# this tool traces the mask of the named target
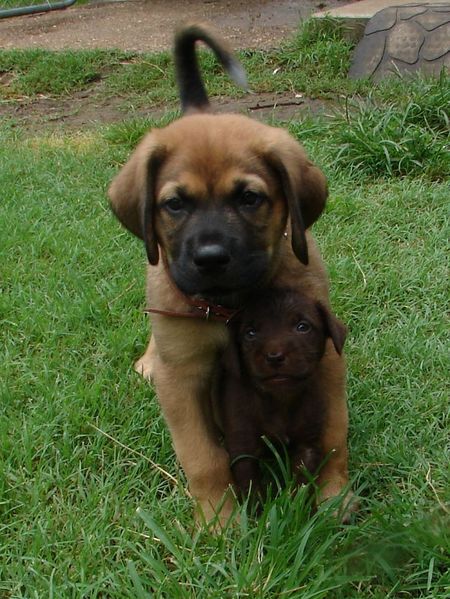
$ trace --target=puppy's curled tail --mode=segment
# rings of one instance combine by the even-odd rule
[[[180,94],[182,112],[207,112],[210,108],[208,97],[200,74],[195,47],[197,41],[203,41],[214,53],[221,64],[236,84],[247,90],[247,81],[246,74],[241,64],[234,56],[228,45],[216,32],[212,31],[210,27],[203,24],[189,23],[181,26],[176,32],[174,49],[176,76]]]

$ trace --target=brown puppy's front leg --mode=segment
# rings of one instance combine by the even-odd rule
[[[261,475],[258,458],[249,453],[250,454],[242,454],[231,460],[233,477],[240,496],[242,499],[246,499],[250,495],[252,499],[255,499],[262,496]]]
[[[291,460],[292,470],[295,476],[297,485],[303,485],[309,483],[314,477],[317,472],[321,460],[320,457],[320,453],[316,448],[299,444],[294,450]]]
[[[235,395],[228,393],[224,396],[225,410],[224,428],[225,436],[225,445],[228,451],[232,474],[237,493],[241,499],[246,499],[249,495],[252,501],[263,498],[263,490],[261,482],[261,473],[259,460],[262,453],[261,433],[257,428],[254,421],[254,413],[249,412],[245,403],[239,403],[239,401],[245,402],[251,395],[244,397],[243,390],[239,385],[229,386],[228,392],[236,390]]]
[[[227,347],[222,356],[219,369],[218,400],[218,406],[221,417],[225,445],[229,455],[230,463],[236,490],[241,499],[245,499],[250,494],[252,499],[262,495],[261,478],[259,459],[262,453],[261,431],[258,422],[261,409],[256,391],[243,376],[241,369],[238,344],[234,338]]]
[[[229,458],[225,449],[220,446],[208,419],[205,406],[210,399],[210,379],[211,373],[205,370],[205,364],[197,363],[197,369],[190,364],[172,364],[164,361],[156,354],[155,359],[154,380],[158,397],[166,420],[170,430],[177,457],[186,475],[190,490],[197,504],[198,516],[208,522],[217,515],[219,526],[226,524],[233,510],[234,505],[231,490],[232,479],[229,464]]]

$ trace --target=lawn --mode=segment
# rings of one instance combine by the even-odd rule
[[[449,130],[450,80],[398,79],[375,86],[345,80],[351,46],[327,22],[319,28],[307,24],[296,38],[274,53],[242,54],[255,89],[281,92],[293,86],[309,94],[347,98],[347,109],[335,115],[309,116],[280,125],[288,127],[328,176],[331,194],[326,212],[313,228],[330,272],[334,310],[350,327],[348,343],[351,475],[362,509],[349,526],[337,524],[328,505],[312,515],[306,493],[291,494],[289,486],[267,503],[259,520],[242,508],[240,523],[217,537],[191,529],[191,505],[158,404],[150,387],[131,368],[145,347],[149,329],[144,313],[144,247],[121,228],[108,209],[105,192],[109,182],[150,122],[133,120],[81,130],[28,131],[9,118],[0,123],[1,202],[0,207],[0,434],[0,596],[7,598],[222,598],[226,597],[364,599],[406,598],[443,599],[450,596],[448,337]],[[166,55],[125,58],[119,53],[79,53],[5,52],[0,55],[0,71],[13,74],[0,93],[9,103],[41,93],[34,70],[40,67],[50,82],[44,93],[67,96],[103,76],[106,94],[114,90],[133,102],[144,74],[153,101],[176,94],[170,77],[160,76],[169,63]],[[209,57],[204,58],[209,87],[216,93],[232,93]],[[280,79],[263,77],[274,65],[283,65]],[[164,124],[175,116],[170,113],[154,126]]]

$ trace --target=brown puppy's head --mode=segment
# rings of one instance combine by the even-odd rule
[[[251,288],[267,279],[276,260],[280,242],[290,216],[292,232],[292,247],[298,258],[306,265],[308,258],[304,232],[322,213],[327,194],[326,183],[321,172],[308,160],[299,144],[284,131],[264,125],[242,116],[198,114],[184,117],[163,129],[154,131],[147,135],[114,180],[109,191],[112,208],[121,222],[135,234],[144,239],[149,262],[156,265],[161,253],[177,286],[187,295],[196,295],[227,305]]]
[[[259,389],[276,395],[277,391],[294,391],[306,379],[313,374],[325,351],[325,342],[329,336],[332,340],[336,351],[341,354],[346,336],[346,327],[321,303],[310,299],[291,290],[272,289],[265,292],[263,297],[248,304],[247,308],[240,314],[237,335],[237,340],[242,360],[247,374]]]

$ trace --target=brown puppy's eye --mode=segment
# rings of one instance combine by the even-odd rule
[[[311,326],[308,322],[304,321],[301,321],[297,324],[296,328],[298,332],[303,333],[307,333],[311,330]]]
[[[256,339],[257,333],[255,329],[253,328],[247,328],[244,334],[244,339],[247,341],[252,341]]]
[[[262,204],[264,200],[264,196],[254,191],[246,190],[242,194],[239,198],[239,207],[246,209],[256,209]]]
[[[164,202],[163,207],[170,213],[174,214],[178,214],[184,211],[186,211],[187,207],[186,201],[178,197],[174,197],[169,199]]]

